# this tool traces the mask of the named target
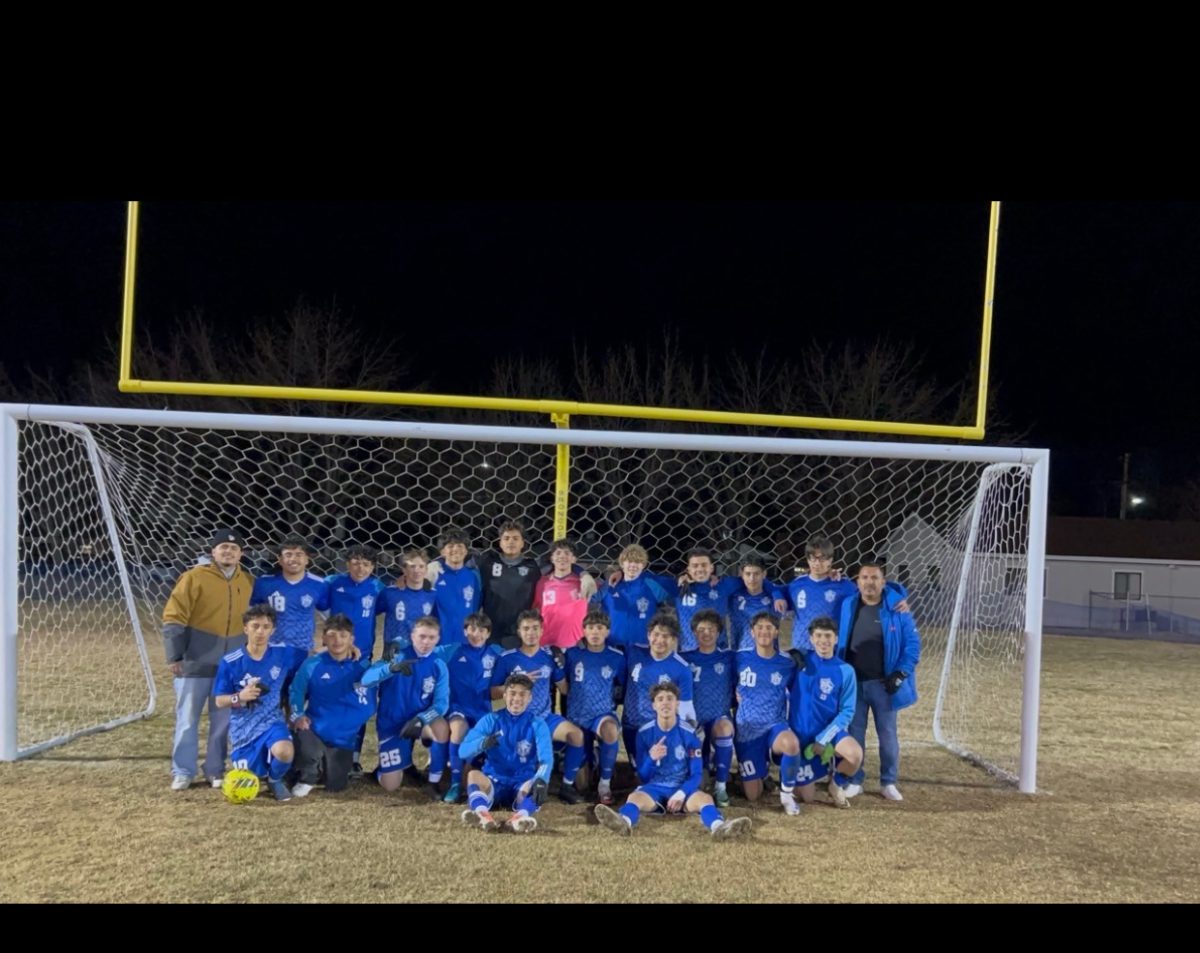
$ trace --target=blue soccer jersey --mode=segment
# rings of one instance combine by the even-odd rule
[[[616,708],[613,695],[614,685],[624,685],[626,668],[624,653],[606,644],[599,652],[592,652],[583,641],[566,652],[567,700],[566,716],[575,725],[588,728],[600,717],[614,713]]]
[[[702,764],[701,745],[695,733],[678,718],[670,729],[661,728],[656,718],[639,728],[636,745],[636,763],[639,776],[643,785],[673,787],[689,796],[698,789],[702,778]],[[660,741],[666,748],[666,755],[660,760],[653,759],[650,752]]]
[[[658,606],[673,599],[674,585],[669,591],[653,577],[644,573],[632,581],[621,580],[614,586],[606,586],[594,597],[594,601],[603,607],[610,617],[611,625],[608,641],[613,648],[623,649],[630,644],[645,644],[647,637],[647,624]]]
[[[441,623],[441,643],[452,644],[465,641],[464,629],[467,616],[479,610],[482,603],[482,586],[479,574],[475,568],[467,566],[454,570],[441,563],[441,572],[434,587],[437,607],[437,617]]]
[[[776,653],[769,658],[763,658],[754,650],[744,650],[736,653],[738,707],[736,715],[736,739],[738,743],[760,737],[777,724],[787,722],[788,690],[792,682],[796,666],[788,655]]]
[[[713,609],[723,616],[728,614],[730,597],[739,589],[744,589],[741,580],[731,577],[721,577],[715,585],[707,581],[699,583],[690,583],[680,589],[675,602],[681,628],[679,652],[690,652],[698,647],[695,635],[691,628],[692,617],[701,609]],[[720,644],[724,647],[728,644],[729,632],[722,632]]]
[[[412,626],[417,619],[428,616],[437,617],[436,611],[437,607],[436,596],[431,586],[426,584],[422,589],[413,589],[403,586],[388,586],[380,593],[376,603],[376,612],[384,617],[384,628],[383,637],[385,646],[398,643],[402,648],[409,645]],[[440,641],[444,641],[445,633],[442,633]]]
[[[836,621],[840,618],[841,605],[846,598],[857,594],[857,587],[853,581],[844,578],[836,581],[829,577],[815,581],[809,574],[793,580],[788,586],[788,599],[795,612],[795,621],[792,633],[792,647],[807,652],[812,648],[807,629],[813,619],[827,615]]]
[[[805,665],[797,670],[792,683],[788,721],[801,743],[805,745],[815,741],[823,745],[834,739],[838,733],[847,732],[856,708],[856,677],[852,668],[840,658],[822,659],[814,651],[807,654]]]
[[[330,588],[330,610],[332,614],[344,614],[353,621],[355,644],[362,656],[369,659],[373,653],[375,641],[376,613],[375,605],[378,596],[385,587],[381,580],[371,575],[356,584],[348,572],[328,577]]]
[[[655,659],[647,646],[630,646],[626,654],[628,677],[622,723],[627,727],[636,729],[656,717],[649,694],[651,686],[668,681],[674,682],[680,689],[679,716],[681,720],[696,720],[693,699],[693,676],[690,666],[679,654],[673,653],[660,660]]]
[[[716,650],[708,654],[698,650],[682,654],[691,669],[693,677],[693,696],[697,721],[702,726],[708,725],[717,718],[729,716],[732,708],[735,680],[734,653],[727,650]]]
[[[314,647],[314,636],[316,629],[316,611],[327,611],[330,607],[329,587],[325,581],[313,573],[305,573],[298,581],[290,582],[281,575],[266,576],[255,580],[249,605],[269,604],[276,613],[276,628],[272,640],[310,652]]]
[[[757,595],[751,595],[744,585],[729,597],[729,642],[735,651],[754,648],[755,644],[751,631],[751,620],[761,612],[769,612],[778,624],[781,616],[774,608],[775,596],[784,597],[784,592],[773,593],[767,586]]]
[[[545,720],[527,709],[520,715],[514,716],[505,709],[492,712],[483,717],[467,734],[460,747],[460,756],[465,764],[469,763],[481,753],[485,754],[484,772],[491,778],[515,785],[536,777],[548,782],[553,765],[553,747],[550,731]],[[491,734],[498,734],[497,744],[483,753],[481,744]]]
[[[328,746],[354,750],[358,732],[376,711],[377,693],[375,688],[361,685],[360,681],[370,665],[365,658],[355,661],[349,658],[338,661],[326,652],[314,655],[305,660],[294,677],[289,692],[289,700],[293,721],[303,715],[311,719],[313,732]]]
[[[491,687],[502,687],[509,674],[516,672],[525,674],[533,680],[532,695],[528,710],[540,717],[544,717],[550,713],[550,685],[559,681],[565,677],[565,670],[557,665],[551,652],[546,647],[540,647],[530,656],[520,649],[514,649],[504,652],[496,662],[492,672]]]
[[[446,714],[449,706],[449,677],[445,662],[434,653],[419,658],[410,645],[395,657],[413,661],[412,675],[392,674],[388,661],[375,662],[361,679],[365,687],[380,683],[377,722],[377,731],[380,739],[391,738],[413,717],[419,716],[425,725]]]
[[[308,656],[308,650],[290,647],[282,643],[273,642],[268,645],[261,660],[256,660],[250,655],[247,647],[240,648],[222,658],[214,681],[213,696],[236,694],[256,679],[266,690],[256,701],[235,706],[231,711],[230,744],[232,749],[239,749],[251,743],[275,724],[286,724],[282,707],[283,690],[294,673]]]
[[[488,643],[478,648],[465,641],[456,645],[438,646],[435,651],[447,665],[450,682],[450,713],[456,712],[463,715],[473,723],[492,710],[490,688],[492,672],[502,652],[499,646]]]

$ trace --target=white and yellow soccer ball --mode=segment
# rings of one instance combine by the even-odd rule
[[[258,795],[260,787],[259,779],[254,773],[243,769],[234,769],[225,774],[222,785],[222,791],[225,797],[230,803],[239,804],[248,802]]]

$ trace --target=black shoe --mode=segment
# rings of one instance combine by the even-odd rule
[[[415,766],[411,764],[403,770],[404,781],[412,786],[418,786],[426,782],[426,778]]]
[[[436,801],[440,801],[442,797],[442,793],[440,789],[440,782],[436,783],[426,781],[421,788],[426,795],[432,800]]]
[[[364,771],[360,762],[356,761],[352,763],[352,767],[348,776],[351,779],[362,779],[364,776]]]
[[[578,792],[574,785],[564,782],[561,786],[558,796],[561,801],[566,804],[571,805],[582,803],[585,799],[585,795]]]

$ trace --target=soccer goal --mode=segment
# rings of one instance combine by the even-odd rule
[[[553,536],[555,507],[566,505],[567,526],[585,564],[605,566],[630,542],[645,545],[656,568],[674,571],[694,544],[713,549],[726,572],[752,551],[766,557],[774,579],[791,579],[809,536],[830,536],[847,571],[868,553],[886,558],[889,576],[904,583],[925,648],[917,677],[922,700],[914,711],[934,741],[1034,791],[1048,452],[1015,448],[551,429],[18,405],[0,405],[3,551],[0,758],[10,760],[154,713],[156,671],[162,668],[160,614],[176,577],[204,555],[204,540],[214,524],[235,526],[247,538],[246,566],[256,574],[271,567],[269,548],[288,532],[300,532],[317,546],[317,570],[333,570],[344,547],[363,542],[380,550],[380,573],[389,577],[408,546],[431,547],[448,524],[466,528],[478,548],[493,545],[501,519],[522,519],[536,548]],[[556,480],[557,447],[571,447],[566,499]]]

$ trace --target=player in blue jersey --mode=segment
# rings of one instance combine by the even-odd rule
[[[594,747],[599,740],[598,773],[598,799],[603,804],[612,804],[611,782],[619,750],[620,728],[616,713],[616,699],[623,691],[626,672],[626,661],[623,652],[606,644],[610,631],[609,616],[598,608],[591,608],[583,620],[583,638],[579,644],[566,652],[566,715],[571,722],[583,728],[587,763],[582,770],[582,784],[587,787],[587,770],[593,760]]]
[[[670,681],[679,686],[681,694],[679,710],[681,719],[696,727],[696,713],[693,701],[693,678],[691,668],[677,650],[680,639],[680,624],[676,615],[668,610],[659,612],[649,621],[648,645],[630,645],[625,653],[628,675],[622,718],[622,733],[627,755],[631,765],[636,765],[636,738],[640,727],[655,716],[647,689],[653,684]]]
[[[313,652],[317,613],[324,613],[330,609],[329,585],[320,577],[308,571],[310,552],[308,544],[303,538],[293,535],[283,539],[278,548],[278,557],[281,573],[262,577],[256,580],[250,598],[250,605],[269,604],[276,613],[277,623],[274,637],[277,642]]]
[[[605,827],[619,834],[629,836],[639,821],[642,812],[698,814],[702,823],[715,838],[723,839],[748,833],[752,825],[750,818],[725,819],[709,795],[699,790],[702,777],[701,744],[694,732],[678,718],[680,690],[672,681],[653,684],[647,691],[656,717],[641,727],[637,740],[637,765],[642,784],[634,790],[618,812],[602,803],[593,808],[596,818]]]
[[[493,669],[502,652],[499,646],[490,642],[492,627],[491,619],[482,611],[467,616],[465,627],[465,641],[456,645],[438,647],[439,653],[448,666],[450,682],[450,706],[447,718],[450,730],[449,757],[451,783],[443,799],[448,803],[458,803],[465,794],[462,778],[462,763],[460,747],[470,728],[493,709],[490,692],[490,684]]]
[[[797,775],[797,786],[803,802],[813,801],[816,783],[828,777],[828,792],[836,807],[849,808],[849,802],[836,780],[836,773],[851,777],[862,763],[862,747],[848,732],[856,706],[857,681],[853,669],[835,655],[838,639],[837,624],[831,617],[818,617],[809,624],[809,638],[814,649],[806,654],[794,649],[789,653],[799,665],[790,690],[789,723],[800,742],[802,758]]]
[[[549,728],[544,718],[538,716],[530,707],[535,682],[526,674],[514,672],[506,676],[502,690],[504,708],[486,715],[473,727],[464,740],[461,749],[464,760],[471,761],[481,754],[486,758],[482,769],[472,769],[468,775],[468,807],[461,815],[463,822],[490,832],[500,831],[502,825],[490,814],[493,804],[512,805],[513,813],[503,826],[516,833],[528,833],[536,829],[537,821],[534,815],[546,798],[553,761],[553,745]]]
[[[384,617],[383,636],[385,655],[392,654],[410,643],[409,634],[416,619],[429,616],[436,617],[436,595],[426,577],[428,561],[423,550],[410,547],[401,557],[403,570],[401,576],[395,580],[394,584],[383,589],[376,602],[376,612]]]
[[[376,711],[377,690],[361,686],[360,680],[369,666],[369,660],[360,656],[355,646],[352,620],[339,613],[330,617],[323,624],[324,651],[305,659],[292,681],[289,696],[292,729],[296,744],[298,780],[291,788],[295,797],[306,797],[316,784],[323,782],[330,793],[344,790],[349,780],[356,740],[362,727]]]
[[[536,609],[529,609],[518,614],[517,629],[521,647],[503,652],[493,668],[490,693],[493,698],[502,698],[506,677],[515,672],[528,676],[533,683],[530,709],[534,715],[545,718],[553,740],[565,744],[565,749],[559,798],[566,804],[578,804],[583,797],[575,788],[576,777],[585,760],[584,737],[582,729],[561,715],[551,712],[550,686],[554,684],[561,693],[565,690],[565,657],[559,648],[540,646],[543,629],[542,617]]]
[[[434,651],[441,637],[438,619],[428,617],[416,620],[411,631],[411,644],[389,661],[374,663],[362,678],[364,687],[380,684],[377,720],[379,743],[378,782],[388,792],[401,788],[405,770],[413,765],[413,742],[422,738],[431,741],[429,767],[425,791],[432,799],[440,799],[441,793],[438,787],[448,759],[449,728],[445,718],[449,707],[449,677],[446,663]]]
[[[617,560],[622,572],[613,576],[609,583],[596,595],[595,600],[611,618],[612,622],[608,644],[623,651],[629,645],[646,643],[648,621],[662,603],[672,603],[678,589],[674,581],[661,579],[645,572],[649,558],[645,548],[636,544],[625,547]]]
[[[773,614],[763,611],[751,621],[756,648],[736,653],[737,680],[737,701],[735,745],[744,794],[752,802],[758,800],[771,763],[776,762],[780,765],[780,801],[786,814],[793,816],[801,812],[794,793],[800,751],[799,740],[787,723],[788,689],[793,680],[796,664],[790,657],[777,652],[778,625]]]
[[[768,597],[766,608],[781,613],[786,610],[786,592],[765,577],[765,566],[763,575],[757,578],[758,590],[752,594],[741,577],[716,577],[712,554],[707,549],[695,548],[687,553],[685,577],[681,579],[678,593],[675,599],[675,606],[679,616],[682,633],[680,651],[689,652],[696,648],[695,638],[690,626],[691,618],[698,610],[709,608],[725,616],[732,611],[734,598],[739,595],[755,596],[764,594]],[[730,629],[721,647],[727,649],[731,640],[740,637],[740,631]]]
[[[233,766],[266,777],[277,800],[288,801],[292,795],[285,781],[294,759],[294,747],[282,706],[284,688],[296,670],[308,656],[307,650],[270,641],[275,629],[276,613],[268,604],[252,605],[242,616],[246,646],[222,657],[213,686],[214,703],[219,708],[232,709],[230,724],[231,759]]]
[[[768,612],[780,618],[787,608],[787,590],[771,582],[768,577],[766,561],[761,555],[751,554],[744,559],[739,570],[740,587],[734,588],[728,599],[728,609],[730,621],[729,645],[736,651],[755,647],[751,629],[751,620],[760,612]]]
[[[470,542],[469,536],[458,527],[449,527],[443,532],[440,542],[440,559],[429,563],[427,575],[432,581],[437,603],[437,616],[443,626],[444,644],[463,641],[467,616],[480,610],[482,605],[482,581],[476,568],[466,565]]]
[[[702,732],[704,748],[704,763],[711,766],[714,781],[713,798],[718,807],[729,806],[729,796],[727,788],[734,751],[734,726],[731,714],[735,682],[735,652],[716,648],[723,625],[722,617],[714,610],[705,609],[696,612],[691,623],[699,648],[682,656],[691,668],[695,712]]]

